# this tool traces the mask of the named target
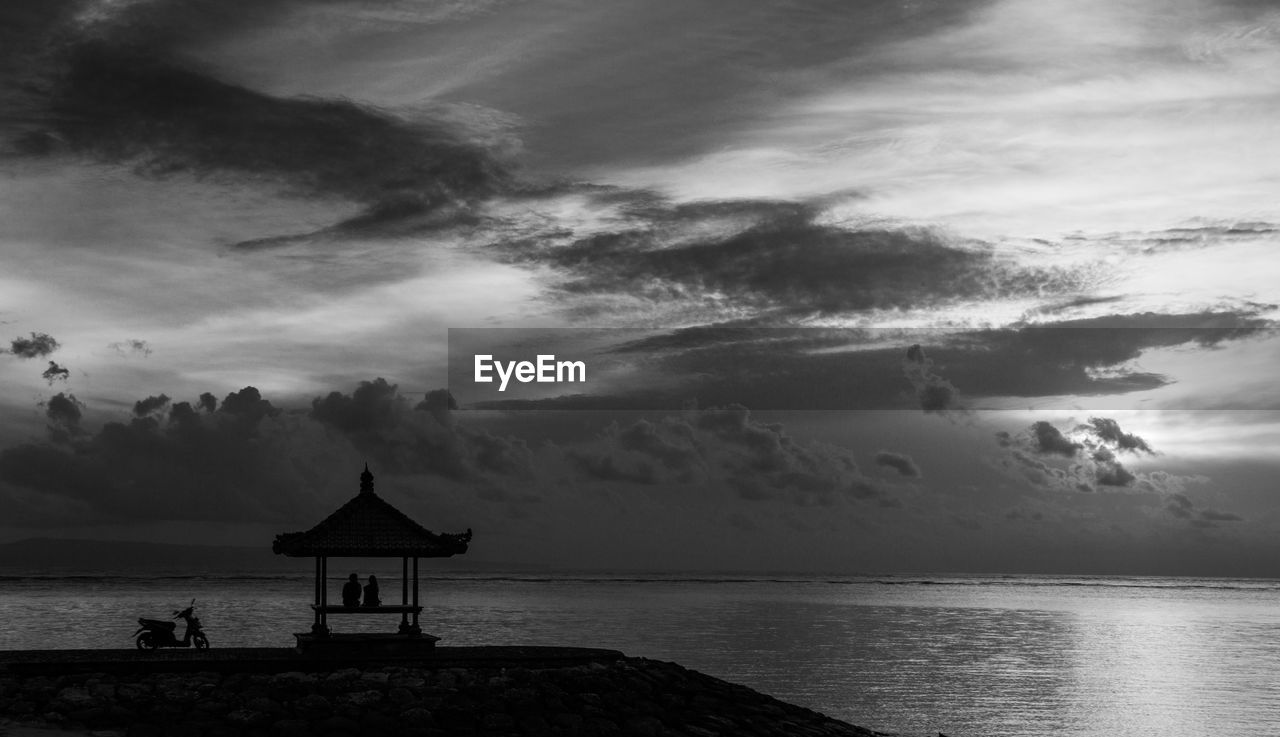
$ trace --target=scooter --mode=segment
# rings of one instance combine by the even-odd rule
[[[208,649],[210,645],[207,637],[202,630],[200,621],[193,613],[195,599],[185,610],[174,612],[173,619],[183,619],[186,623],[186,629],[182,641],[175,638],[176,622],[143,618],[138,619],[140,627],[134,634],[137,649],[154,649],[162,647],[194,647],[198,649]]]

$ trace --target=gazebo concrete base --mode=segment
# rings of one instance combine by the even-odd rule
[[[331,634],[322,637],[311,633],[295,633],[297,652],[312,655],[357,656],[416,656],[433,653],[436,643],[440,638],[427,634],[376,633],[361,633]]]

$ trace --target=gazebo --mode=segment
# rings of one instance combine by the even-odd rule
[[[423,607],[419,606],[418,563],[419,558],[447,557],[465,553],[472,536],[472,530],[457,534],[432,533],[374,493],[373,475],[366,464],[360,479],[360,492],[314,527],[306,531],[278,534],[273,544],[274,553],[294,557],[315,557],[315,601],[313,605],[315,620],[310,633],[297,634],[299,648],[333,638],[328,626],[328,614],[401,614],[401,621],[397,635],[384,635],[380,638],[427,640],[432,645],[438,638],[422,635],[418,620]],[[353,607],[328,604],[327,563],[329,557],[400,557],[402,561],[401,604]]]

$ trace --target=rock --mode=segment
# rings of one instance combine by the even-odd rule
[[[147,694],[147,690],[145,686],[138,684],[123,684],[116,687],[116,697],[121,700],[128,701],[136,700]]]
[[[271,734],[280,737],[309,737],[312,733],[309,722],[303,719],[284,719],[274,722],[271,726]]]
[[[272,720],[272,716],[268,713],[251,709],[241,709],[229,712],[226,716],[227,722],[234,726],[244,729],[268,725]]]
[[[354,720],[340,716],[335,716],[312,722],[313,734],[352,735],[358,732],[360,727],[359,723]]]
[[[578,733],[582,728],[584,720],[581,715],[574,713],[558,713],[551,716],[551,721],[554,726],[572,733]]]
[[[63,688],[57,692],[56,700],[69,709],[84,708],[95,703],[95,699],[85,687],[70,686]]]
[[[353,705],[359,707],[367,707],[378,703],[382,701],[384,697],[382,692],[375,690],[367,690],[365,691],[353,692],[345,694],[339,698],[339,702]]]
[[[387,694],[387,699],[394,704],[401,705],[414,701],[415,697],[412,691],[407,688],[397,686],[390,689]]]
[[[230,708],[228,703],[214,699],[202,699],[195,703],[193,708],[198,711],[210,714],[226,714]]]
[[[111,700],[115,698],[117,694],[117,688],[115,684],[109,683],[96,683],[89,686],[89,693],[95,698],[105,700]]]
[[[398,726],[398,720],[393,717],[386,715],[376,711],[369,711],[360,720],[361,729],[362,733],[371,734],[394,735]]]
[[[311,719],[322,719],[331,715],[332,709],[331,702],[325,697],[318,694],[310,694],[300,698],[293,702],[293,713],[300,718]]]
[[[420,707],[416,707],[401,712],[400,717],[401,723],[415,726],[428,727],[435,724],[435,720],[431,711]]]
[[[664,730],[664,726],[661,720],[653,716],[639,716],[627,720],[623,725],[623,731],[630,737],[659,737]]]
[[[481,720],[481,725],[484,729],[498,731],[511,729],[515,727],[516,723],[515,719],[509,715],[504,713],[488,713],[483,716]]]
[[[620,737],[710,737],[714,735],[786,735],[790,737],[872,737],[872,733],[672,664],[637,659],[587,666],[500,669],[495,667],[434,669],[418,666],[347,668],[328,674],[288,671],[276,674],[164,673],[126,677],[97,674],[24,679],[0,678],[0,718],[78,729],[108,730],[106,737],[148,737],[171,734],[248,737],[327,735],[446,737],[457,735],[519,735],[526,737],[613,735]]]

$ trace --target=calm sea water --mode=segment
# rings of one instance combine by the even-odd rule
[[[1280,581],[1241,579],[985,577],[735,577],[468,574],[448,577],[423,576],[424,628],[449,644],[548,644],[616,648],[630,655],[670,660],[864,726],[908,735],[997,736],[1280,734]],[[129,647],[138,616],[161,616],[193,599],[214,646],[290,646],[292,633],[308,630],[313,581],[304,574],[219,577],[0,576],[0,649]],[[330,624],[341,631],[394,630],[395,616],[377,620],[334,616]],[[395,572],[378,572],[386,603],[400,596]],[[336,599],[342,575],[331,580],[330,597]]]

